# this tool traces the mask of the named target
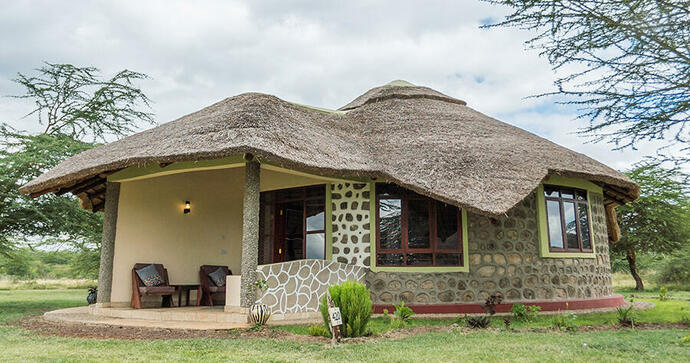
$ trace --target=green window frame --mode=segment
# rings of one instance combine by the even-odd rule
[[[556,175],[552,175],[544,180],[537,189],[537,211],[540,254],[541,258],[596,258],[591,208],[591,193],[602,194],[603,192],[601,187],[586,180],[572,178]],[[574,226],[566,225],[566,216],[571,207],[575,217]],[[586,214],[588,233],[586,233],[580,224],[579,217]],[[560,212],[557,218],[549,222],[548,208],[552,211]],[[586,236],[589,240],[589,246],[583,240]],[[550,192],[549,196],[545,196],[545,189]]]

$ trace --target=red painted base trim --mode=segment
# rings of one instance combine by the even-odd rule
[[[607,297],[591,299],[580,299],[556,301],[533,301],[515,302],[499,304],[496,308],[496,312],[510,312],[514,303],[521,303],[525,305],[539,305],[543,309],[540,311],[576,310],[580,310],[602,308],[610,308],[617,307],[625,303],[624,296],[615,294]],[[480,304],[437,304],[435,305],[409,305],[417,314],[462,313],[484,313],[484,310]],[[382,313],[385,308],[391,313],[396,309],[391,305],[373,305],[373,313]]]

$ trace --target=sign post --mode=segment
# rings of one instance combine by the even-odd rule
[[[340,330],[340,326],[342,325],[342,317],[339,308],[335,306],[328,290],[327,292],[328,314],[329,324],[331,332],[332,338],[331,343],[334,347],[342,338],[342,334]]]

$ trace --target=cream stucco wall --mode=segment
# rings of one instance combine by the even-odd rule
[[[239,166],[225,169],[189,172],[131,181],[121,183],[113,269],[112,300],[114,305],[129,303],[131,296],[131,268],[136,263],[162,263],[168,270],[171,283],[198,283],[199,266],[206,264],[227,265],[235,274],[239,274],[241,257],[242,211],[244,168]],[[261,190],[268,190],[327,183],[325,179],[262,169],[261,174]],[[191,212],[185,216],[182,212],[185,200],[191,201]]]

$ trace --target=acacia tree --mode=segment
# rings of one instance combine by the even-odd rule
[[[639,273],[637,263],[637,253],[645,252],[668,253],[675,251],[682,246],[690,244],[690,196],[688,192],[688,176],[678,169],[665,169],[656,164],[644,164],[625,174],[641,186],[641,197],[635,201],[617,208],[617,214],[622,238],[611,246],[611,252],[614,256],[625,257],[628,263],[629,270],[636,282],[636,290],[644,290],[644,285]]]
[[[508,6],[512,12],[503,21],[487,26],[511,26],[536,32],[535,36],[526,42],[529,48],[536,49],[549,60],[558,77],[555,83],[558,91],[537,96],[557,94],[567,96],[563,103],[580,105],[580,117],[589,120],[589,125],[580,132],[593,136],[595,141],[605,140],[614,143],[616,148],[634,147],[641,142],[660,139],[667,140],[667,146],[679,147],[682,152],[670,157],[662,148],[658,152],[662,158],[682,163],[690,161],[690,60],[690,0],[568,0],[564,1],[506,0],[483,0],[490,3]]]
[[[81,209],[78,200],[71,196],[44,195],[34,199],[18,193],[19,187],[67,158],[97,145],[96,141],[103,141],[110,137],[118,138],[133,132],[139,122],[153,123],[153,114],[141,108],[148,108],[150,103],[148,98],[134,83],[147,78],[145,74],[124,70],[104,80],[98,69],[91,67],[79,67],[68,64],[54,64],[46,63],[32,76],[21,74],[14,80],[25,88],[26,93],[14,97],[33,100],[35,108],[25,116],[31,118],[43,126],[43,132],[36,134],[16,130],[5,124],[0,125],[0,253],[8,254],[15,241],[23,241],[32,244],[48,244],[65,243],[94,259],[94,254],[88,252],[99,247],[103,216]],[[93,261],[84,261],[84,265],[93,267]]]

